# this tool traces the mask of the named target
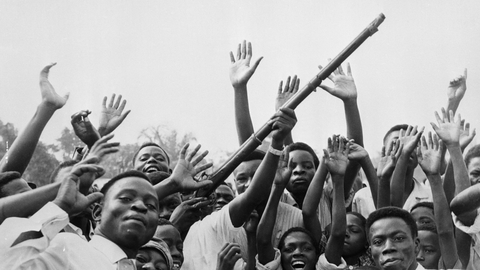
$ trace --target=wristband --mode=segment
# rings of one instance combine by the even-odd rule
[[[274,155],[279,156],[281,156],[283,153],[283,149],[281,150],[274,149],[272,146],[269,146],[268,152],[269,152]]]

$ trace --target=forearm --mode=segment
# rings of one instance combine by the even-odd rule
[[[234,93],[235,115],[235,119],[237,132],[239,143],[241,146],[254,132],[253,126],[249,109],[248,94],[246,85],[234,87]]]
[[[347,139],[354,139],[355,143],[356,143],[363,147],[363,132],[361,120],[359,110],[357,104],[357,99],[344,100],[344,107],[347,126]]]
[[[455,189],[455,195],[456,195],[470,186],[470,182],[468,176],[467,168],[463,159],[462,153],[459,144],[454,144],[456,145],[452,145],[446,146],[450,154],[450,158],[453,166],[454,175]]]
[[[331,234],[326,247],[325,255],[328,262],[338,265],[341,264],[341,257],[344,240],[345,236],[346,228],[346,212],[345,207],[343,189],[344,191],[343,182],[343,176],[335,175],[332,176],[334,184],[332,211],[332,221]]]
[[[377,207],[377,201],[378,195],[377,197],[379,181],[374,167],[369,156],[368,156],[362,160],[361,159],[360,164],[367,178],[367,179],[374,203],[375,207]]]
[[[427,175],[427,177],[430,182],[431,187],[433,196],[434,210],[435,222],[437,226],[437,230],[439,238],[440,250],[441,250],[442,258],[447,268],[453,267],[458,258],[457,251],[455,243],[454,231],[454,227],[451,218],[450,208],[443,190],[442,181],[441,177],[438,173],[433,175]]]
[[[274,185],[266,206],[258,225],[257,232],[257,241],[258,259],[261,264],[265,264],[273,260],[275,255],[273,244],[271,241],[277,213],[279,202],[283,189],[279,188]]]
[[[10,196],[0,199],[0,225],[6,218],[13,217],[28,217],[34,214],[46,204],[50,201],[54,200],[56,196],[60,186],[61,182],[48,185],[26,192]],[[18,207],[20,205],[23,207]]]
[[[168,178],[155,185],[154,188],[157,194],[158,199],[160,200],[168,196],[177,192],[181,192],[180,187],[179,188],[177,184],[175,184],[175,180],[170,177],[168,177]]]
[[[247,233],[247,253],[248,251],[246,265],[244,269],[245,270],[255,270],[256,262],[255,257],[257,254],[256,242],[256,238],[255,233]]]
[[[324,185],[328,172],[328,171],[322,159],[320,165],[315,174],[310,184],[306,193],[302,207],[302,213],[304,216],[313,217],[317,220],[317,215],[316,213],[320,200],[323,195],[323,189]]]
[[[24,129],[15,140],[8,151],[0,162],[0,172],[13,171],[17,171],[22,175],[27,167],[34,152],[40,136],[44,128],[56,110],[44,104],[42,102],[37,108],[37,110],[33,117]]]
[[[392,175],[391,183],[390,196],[390,200],[391,206],[394,206],[402,208],[404,203],[403,200],[405,184],[406,179],[405,178],[406,173],[407,169],[407,163],[410,156],[406,154],[402,154],[397,162],[396,166]]]
[[[449,161],[447,165],[446,171],[444,175],[443,183],[443,187],[446,198],[448,203],[450,203],[455,196],[455,183],[454,176],[453,165],[451,161]]]

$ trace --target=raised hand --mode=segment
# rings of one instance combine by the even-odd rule
[[[86,159],[93,157],[96,158],[100,163],[104,156],[105,156],[112,153],[118,152],[119,150],[118,146],[121,144],[117,142],[113,142],[109,143],[108,141],[114,137],[113,133],[108,135],[96,141],[90,149],[89,153],[86,157]]]
[[[448,87],[447,90],[447,95],[449,100],[452,101],[459,103],[463,97],[466,91],[467,87],[466,88],[467,73],[467,69],[465,69],[464,72],[463,76],[460,76],[450,82]]]
[[[86,196],[79,191],[79,183],[80,179],[84,174],[88,174],[92,176],[100,176],[104,174],[104,171],[102,167],[95,165],[87,165],[83,164],[83,165],[74,166],[70,174],[62,183],[56,197],[52,202],[56,204],[71,216],[73,216],[82,212],[90,205],[95,202],[101,199],[103,196],[101,193],[97,192],[90,194]]]
[[[107,107],[107,97],[104,97],[102,104],[102,109],[100,117],[99,126],[99,132],[102,137],[114,131],[124,120],[127,117],[131,110],[129,110],[124,113],[123,112],[127,101],[125,100],[122,101],[122,95],[119,95],[115,102],[115,94],[113,94]]]
[[[242,257],[240,252],[240,248],[239,244],[235,243],[226,243],[222,248],[218,254],[217,259],[217,265],[216,270],[233,270],[234,268],[235,263]]]
[[[327,168],[332,175],[344,175],[348,164],[348,157],[350,145],[343,136],[333,135],[332,138],[328,138],[328,150],[324,148],[324,158]]]
[[[439,116],[438,112],[435,112],[435,116],[437,120],[438,126],[432,122],[431,123],[434,130],[441,140],[445,143],[447,147],[450,146],[459,145],[460,134],[461,132],[461,119],[459,114],[455,121],[453,111],[446,112],[444,108],[442,108],[442,117]]]
[[[201,147],[201,145],[197,145],[195,149],[187,155],[186,154],[189,144],[187,143],[181,150],[179,159],[170,177],[177,186],[183,191],[194,191],[201,188],[212,184],[212,181],[208,180],[201,181],[199,182],[194,179],[194,176],[203,171],[211,167],[214,164],[209,163],[196,167],[197,164],[205,158],[209,151],[205,151],[201,154],[195,157],[198,151]]]
[[[232,64],[230,68],[230,77],[231,83],[234,88],[242,86],[246,86],[247,83],[255,71],[263,57],[258,58],[251,66],[250,64],[252,57],[252,46],[250,42],[248,42],[248,48],[245,39],[243,43],[238,45],[236,60],[233,53],[234,52],[230,52],[230,56]]]
[[[273,184],[278,187],[283,188],[285,188],[287,185],[290,179],[292,172],[292,168],[289,167],[284,164],[283,165],[279,165],[276,171],[276,172]],[[283,163],[285,162],[281,162],[279,163]]]
[[[170,220],[177,228],[180,228],[180,231],[186,233],[192,224],[199,220],[202,215],[201,208],[209,205],[212,201],[204,197],[199,197],[193,198],[183,201],[180,205],[178,205],[175,209],[171,215]]]
[[[260,218],[256,210],[253,210],[248,219],[243,226],[247,234],[256,235],[258,223]]]
[[[283,108],[278,111],[272,117],[269,121],[268,124],[272,126],[272,139],[283,142],[285,138],[291,131],[295,125],[297,121],[296,116],[294,110],[287,108]]]
[[[350,144],[349,145],[349,150],[348,159],[350,160],[354,160],[359,161],[368,157],[369,156],[367,151],[361,146],[360,145],[353,142],[353,140],[349,140]]]
[[[431,131],[428,134],[428,142],[425,138],[425,136],[422,136],[421,144],[417,148],[417,153],[418,161],[422,169],[428,177],[428,175],[440,174],[441,165],[445,151],[442,141],[438,139],[437,135],[432,135]]]
[[[351,68],[349,63],[347,63],[347,73],[346,76],[341,66],[338,67],[333,73],[333,74],[328,77],[334,84],[333,88],[323,84],[318,87],[323,89],[332,95],[339,98],[344,101],[351,100],[356,100],[357,96],[357,92],[354,80],[352,76]],[[322,65],[318,67],[322,70]]]
[[[62,108],[66,103],[69,97],[69,93],[62,97],[58,95],[48,79],[49,73],[50,68],[57,64],[53,63],[43,68],[40,74],[40,86],[42,99],[42,103],[51,108],[56,110]]]
[[[398,140],[403,146],[402,153],[408,156],[411,155],[417,146],[423,133],[424,129],[424,127],[422,127],[417,133],[417,126],[413,127],[409,125],[406,131],[403,130],[403,128],[400,132]]]
[[[77,137],[89,147],[92,147],[94,143],[100,139],[100,135],[99,133],[92,124],[87,116],[92,112],[88,110],[83,110],[76,113],[71,116],[71,123],[75,133]]]
[[[399,141],[397,144],[395,140],[391,140],[387,148],[383,147],[382,148],[381,158],[380,159],[377,168],[377,176],[381,179],[385,179],[389,178],[392,174],[395,168],[396,163],[400,156],[403,150],[403,146]]]
[[[460,126],[460,134],[459,141],[462,152],[468,146],[476,135],[476,129],[472,129],[474,130],[470,133],[470,124],[468,123],[465,124],[465,120],[462,120]]]
[[[283,81],[281,81],[279,87],[276,99],[275,107],[275,111],[279,111],[277,110],[286,103],[294,94],[298,92],[299,88],[300,81],[299,77],[297,80],[297,76],[296,74],[290,82],[291,77],[289,76],[286,81],[284,89],[283,86]]]

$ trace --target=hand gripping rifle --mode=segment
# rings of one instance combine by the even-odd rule
[[[382,13],[377,18],[366,27],[352,42],[331,61],[306,85],[288,100],[281,108],[287,108],[294,109],[336,69],[340,66],[343,61],[349,56],[369,37],[378,31],[378,26],[384,21],[385,17]],[[196,196],[199,197],[210,195],[234,170],[244,159],[256,149],[269,134],[272,130],[270,126],[266,123],[246,141],[239,148],[222,166],[208,178],[214,183],[207,188],[198,190]]]

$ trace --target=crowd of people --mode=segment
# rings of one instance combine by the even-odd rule
[[[160,270],[305,269],[480,269],[480,184],[480,145],[470,146],[476,131],[456,112],[466,91],[467,72],[450,82],[447,88],[447,106],[434,113],[437,121],[431,123],[434,132],[423,133],[425,128],[398,123],[385,133],[380,160],[373,162],[363,144],[362,124],[357,103],[357,91],[350,65],[346,64],[346,73],[340,65],[329,77],[334,86],[318,86],[343,102],[347,129],[347,135],[331,135],[320,157],[307,143],[295,141],[291,132],[297,121],[294,110],[282,105],[299,91],[300,79],[294,76],[280,82],[276,103],[276,112],[267,123],[271,130],[271,140],[267,151],[256,149],[245,157],[233,172],[234,184],[212,182],[204,171],[213,165],[203,160],[209,152],[185,145],[175,166],[171,166],[171,154],[154,142],[144,142],[133,156],[133,167],[109,179],[103,178],[102,157],[118,154],[119,143],[112,141],[114,131],[130,113],[122,96],[105,97],[99,125],[95,127],[88,118],[91,111],[83,110],[73,115],[71,121],[75,133],[85,145],[77,148],[71,159],[63,162],[49,175],[35,176],[50,179],[50,184],[33,189],[22,177],[45,126],[55,111],[62,108],[69,98],[57,94],[47,78],[53,63],[40,72],[41,101],[34,116],[10,147],[0,163],[0,269],[153,269]],[[244,41],[238,47],[236,54],[231,52],[230,79],[233,87],[236,127],[240,146],[254,134],[249,108],[247,84],[263,58],[252,60],[252,45]],[[215,184],[219,184],[209,196],[201,197],[195,192]],[[414,178],[415,169],[421,169],[427,179]]]

